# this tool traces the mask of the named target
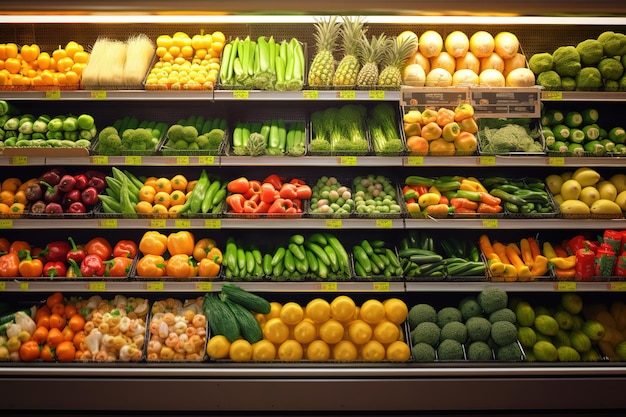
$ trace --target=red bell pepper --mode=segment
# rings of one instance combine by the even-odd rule
[[[621,254],[618,258],[615,266],[615,270],[614,275],[617,276],[626,276],[626,251],[621,253]]]
[[[244,202],[243,211],[245,213],[256,213],[258,206],[256,202],[252,200],[247,200]]]
[[[136,256],[138,249],[137,243],[131,240],[119,240],[113,248],[113,257],[126,257],[132,259]]]
[[[76,245],[75,240],[71,237],[68,238],[68,239],[71,245],[71,248],[66,255],[66,259],[68,262],[71,258],[72,259],[77,262],[81,262],[84,258],[86,254],[85,250],[81,247]]]
[[[113,250],[111,245],[107,239],[101,237],[97,237],[90,240],[85,246],[85,250],[88,256],[91,254],[99,256],[102,260],[106,260],[110,258]]]
[[[296,211],[292,201],[287,199],[280,198],[275,200],[273,204],[270,207],[268,211],[269,214],[283,214],[291,212],[291,213],[295,213]]]
[[[235,193],[237,194],[233,194],[229,195],[226,199],[226,202],[234,213],[242,213],[243,211],[243,206],[245,199],[243,195],[239,193]]]
[[[56,262],[50,261],[45,263],[43,267],[43,276],[52,278],[57,277],[65,277],[67,273],[67,269],[66,265],[62,262]]]
[[[84,277],[104,276],[106,266],[103,261],[103,258],[95,254],[88,254],[83,260],[80,265],[80,274]]]
[[[284,179],[279,176],[276,174],[269,174],[263,181],[263,183],[267,183],[271,184],[274,188],[274,189],[279,190],[282,186]]]
[[[289,183],[285,183],[280,189],[280,198],[293,200],[293,199],[297,198],[297,189],[296,185]]]
[[[232,193],[243,194],[248,191],[250,187],[248,179],[244,177],[240,177],[238,178],[230,181],[227,185],[227,190]]]
[[[307,185],[301,185],[296,188],[296,198],[304,200],[305,199],[310,199],[312,195],[312,191],[310,187]]]
[[[67,253],[72,249],[69,243],[65,241],[54,241],[47,244],[43,251],[38,256],[44,255],[47,261],[65,261]]]
[[[264,202],[270,204],[275,200],[275,194],[276,190],[272,184],[268,182],[264,182],[261,186],[260,198],[262,202]]]

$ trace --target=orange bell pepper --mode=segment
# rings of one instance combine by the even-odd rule
[[[182,253],[178,253],[170,257],[167,261],[165,267],[167,276],[178,278],[186,278],[196,276],[196,270],[194,265],[192,261],[193,258],[186,254]]]
[[[8,253],[0,256],[0,277],[17,277],[19,273],[19,266],[20,260],[17,253]]]
[[[146,231],[142,237],[139,243],[139,250],[145,255],[163,255],[167,249],[167,242],[168,240],[167,235],[157,231]]]
[[[141,277],[161,277],[165,275],[166,271],[166,262],[162,255],[158,255],[150,254],[146,254],[138,260],[136,267],[137,275]]]
[[[24,251],[22,256],[22,252],[18,255],[22,258],[18,266],[20,276],[29,278],[42,276],[43,268],[43,262],[39,259],[33,259],[31,256],[30,251]]]
[[[455,121],[455,114],[454,110],[443,107],[442,107],[438,109],[437,113],[437,117],[436,121],[439,126],[443,127]]]
[[[435,122],[431,122],[425,125],[424,125],[421,132],[421,136],[425,139],[429,141],[431,141],[440,138],[442,133],[442,128]]]
[[[208,238],[201,238],[195,243],[193,251],[193,255],[194,259],[198,262],[207,257],[208,253],[214,248],[218,245],[216,244],[215,240]]]
[[[212,278],[218,276],[220,271],[220,265],[212,260],[208,258],[204,258],[198,262],[198,276],[203,277],[207,277]]]
[[[170,233],[167,237],[167,248],[170,255],[185,254],[183,255],[191,256],[194,252],[195,243],[195,239],[193,235],[190,231],[177,231],[179,232]]]
[[[133,258],[129,258],[124,256],[116,256],[112,260],[104,262],[106,265],[105,276],[112,277],[123,277],[127,276],[133,262]]]

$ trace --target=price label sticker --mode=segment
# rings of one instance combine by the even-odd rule
[[[189,156],[177,156],[176,159],[176,164],[179,165],[189,165]]]
[[[320,284],[320,290],[323,291],[337,291],[338,286],[336,282],[326,282]]]
[[[161,281],[157,281],[155,282],[150,282],[146,283],[146,290],[149,291],[154,291],[156,292],[165,290],[164,289],[164,283]]]
[[[340,219],[327,219],[325,223],[326,223],[326,228],[335,229],[341,229],[342,227],[342,220]]]
[[[165,228],[166,226],[166,220],[164,219],[151,219],[150,222],[150,227],[153,228]]]
[[[8,229],[13,227],[13,220],[9,219],[0,219],[0,229]]]
[[[27,282],[20,282],[19,287],[21,291],[28,291],[29,289],[29,283]]]
[[[612,291],[622,292],[626,291],[626,282],[611,282],[609,285],[609,290]]]
[[[248,99],[249,97],[249,91],[247,90],[234,90],[233,93],[233,98],[238,99]]]
[[[303,90],[302,92],[303,98],[308,99],[318,99],[319,97],[319,92],[316,90]]]
[[[118,227],[117,219],[100,219],[98,223],[100,228],[110,228],[114,229]]]
[[[142,165],[142,157],[140,156],[126,156],[125,159],[125,163],[128,165]]]
[[[340,90],[338,94],[338,98],[343,99],[355,99],[356,97],[356,91],[352,90]]]
[[[99,155],[95,155],[90,158],[91,159],[91,163],[95,165],[108,165],[108,156]]]
[[[562,91],[545,91],[541,92],[541,99],[544,100],[561,100],[563,99],[563,95]]]
[[[549,157],[548,160],[548,165],[553,166],[564,166],[565,164],[565,158],[563,157]]]
[[[496,219],[485,219],[483,220],[482,221],[482,227],[485,228],[498,228],[498,220]]]
[[[89,285],[89,291],[106,291],[106,282],[90,282]]]
[[[2,281],[0,283],[0,291],[6,291],[6,282]]]
[[[221,227],[221,219],[206,219],[205,222],[205,228],[210,229],[220,229]]]
[[[422,156],[408,156],[406,160],[406,165],[409,166],[420,166],[424,164],[424,157]]]
[[[185,229],[189,229],[191,225],[191,221],[187,219],[176,219],[174,223],[176,228]]]
[[[384,100],[385,98],[385,91],[383,90],[370,90],[369,93],[369,98],[371,99]]]
[[[26,156],[15,156],[11,158],[11,164],[13,165],[24,166],[28,164],[28,157]]]
[[[382,228],[386,229],[388,228],[392,228],[393,224],[393,223],[392,219],[376,219],[375,226],[377,228]]]
[[[488,155],[490,156],[480,156],[479,159],[479,164],[485,166],[491,166],[496,165],[496,157],[492,155]]]
[[[390,283],[388,282],[374,282],[373,285],[373,291],[382,292],[389,292],[390,290]]]
[[[357,164],[357,157],[355,156],[343,156],[339,158],[339,163],[340,165],[349,166],[356,166]]]
[[[199,156],[198,159],[199,164],[206,165],[215,165],[215,157],[213,156]]]
[[[212,290],[212,282],[197,282],[195,285],[196,290],[198,291],[207,292],[211,292]]]
[[[107,96],[107,92],[104,90],[93,90],[95,91],[91,91],[91,98],[95,100],[106,100]]]
[[[560,291],[569,292],[576,291],[577,287],[576,282],[565,281],[563,282],[559,282],[555,284],[555,289],[556,291]]]
[[[45,99],[48,100],[59,100],[61,97],[61,91],[59,90],[47,90],[45,93]]]

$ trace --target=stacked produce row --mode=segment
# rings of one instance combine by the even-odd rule
[[[395,295],[382,298],[362,294],[312,295],[302,300],[253,293],[233,284],[226,284],[217,292],[207,293],[194,299],[158,298],[153,300],[120,294],[105,298],[97,294],[88,296],[74,295],[67,297],[58,292],[47,295],[44,301],[29,305],[2,303],[0,331],[0,360],[26,362],[230,362],[235,363],[250,362],[407,363],[441,362],[573,362],[626,361],[626,306],[623,300],[615,299],[607,303],[587,302],[577,293],[565,293],[547,300],[534,300],[511,296],[497,286],[489,286],[477,293],[464,295],[457,302],[436,304],[428,300],[406,301]]]

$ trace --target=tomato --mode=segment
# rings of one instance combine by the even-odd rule
[[[50,345],[46,343],[42,347],[40,353],[40,359],[44,361],[54,361],[55,359],[54,354]]]
[[[58,292],[56,292],[47,297],[46,304],[49,308],[53,308],[51,307],[56,304],[61,303],[64,301],[64,297],[62,293]]]
[[[78,311],[77,310],[75,306],[71,305],[66,305],[65,308],[64,312],[64,316],[66,319],[70,319],[72,316],[76,315]]]
[[[57,303],[52,306],[51,307],[51,311],[53,314],[57,314],[61,316],[63,316],[65,311],[65,307],[64,303],[60,302],[61,303]]]
[[[67,320],[63,316],[59,314],[53,313],[50,317],[50,328],[56,328],[60,330],[64,328],[66,324]]]
[[[75,333],[69,326],[65,326],[62,331],[63,336],[66,341],[72,341],[74,337]]]
[[[57,359],[61,362],[69,362],[75,360],[76,349],[74,345],[71,341],[63,341],[56,347],[55,351]]]
[[[61,330],[57,328],[50,328],[47,338],[47,342],[52,348],[56,348],[61,342],[65,341],[65,338]]]
[[[48,334],[48,330],[49,329],[44,326],[38,326],[31,336],[31,340],[33,340],[40,344],[44,343],[47,339]]]
[[[49,308],[47,304],[42,306],[38,309],[37,310],[35,314],[35,318],[34,318],[36,323],[40,321],[41,318],[45,317],[49,317],[51,314],[50,306]]]
[[[19,356],[22,361],[33,361],[39,358],[40,355],[39,346],[37,342],[33,340],[29,340],[29,341],[22,343],[19,349]]]
[[[239,178],[233,180],[229,182],[227,186],[227,190],[232,193],[245,194],[250,188],[247,178],[243,177],[239,177]]]

